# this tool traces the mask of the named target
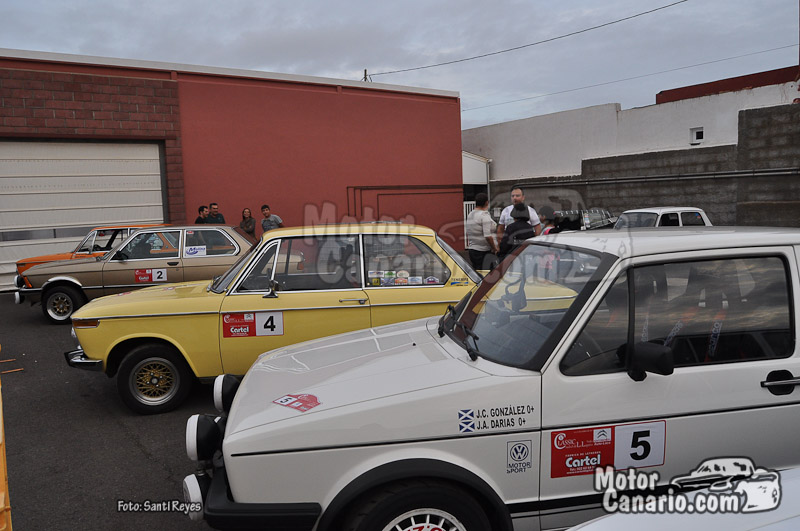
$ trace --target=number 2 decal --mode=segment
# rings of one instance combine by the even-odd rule
[[[164,269],[154,269],[153,272],[153,277],[154,281],[162,281],[166,280],[166,270]]]

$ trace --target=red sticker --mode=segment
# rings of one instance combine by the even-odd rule
[[[298,411],[305,412],[321,404],[321,403],[316,396],[309,394],[301,394],[297,395],[289,394],[291,395],[286,395],[273,401],[273,403],[294,409]]]
[[[575,476],[576,475],[593,474],[596,467],[614,465],[614,442],[613,438],[614,426],[592,428],[558,431],[551,433],[551,478]]]
[[[255,317],[254,313],[233,313],[231,314],[223,314],[223,337],[229,338],[234,337],[247,337],[256,336]]]

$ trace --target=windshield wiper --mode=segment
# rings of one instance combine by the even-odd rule
[[[465,336],[463,343],[466,350],[469,356],[472,361],[476,361],[478,357],[479,351],[477,348],[477,342],[479,338],[476,333],[461,322],[457,320],[456,324],[463,332]],[[472,338],[475,348],[470,347],[468,342],[468,338]]]
[[[455,307],[451,304],[449,304],[446,309],[445,313],[442,316],[439,321],[438,329],[438,333],[439,337],[443,337],[445,333],[444,328],[444,322],[448,315],[453,316],[451,317],[456,318]]]

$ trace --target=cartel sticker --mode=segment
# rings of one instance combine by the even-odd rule
[[[163,282],[167,282],[167,269],[136,269],[134,272],[136,283]]]
[[[277,399],[273,401],[273,403],[294,409],[301,412],[305,412],[321,404],[319,400],[315,395],[307,394],[301,394],[297,395],[293,394],[289,394]]]
[[[596,467],[613,466],[617,469],[636,468],[663,465],[665,460],[665,437],[666,425],[665,421],[650,422],[558,431],[551,433],[551,478],[590,474],[594,473]]]
[[[189,246],[185,247],[184,252],[184,257],[191,257],[206,256],[206,245],[200,246]]]
[[[222,320],[223,330],[223,337],[229,338],[284,335],[283,316],[282,312],[253,312],[251,313],[233,313],[223,314]]]
[[[458,428],[460,433],[470,433],[512,428],[521,428],[533,420],[530,416],[534,413],[534,406],[527,404],[512,405],[496,407],[458,410]]]

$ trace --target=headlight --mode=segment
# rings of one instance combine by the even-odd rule
[[[197,414],[190,417],[187,422],[186,431],[186,446],[187,456],[194,461],[206,461],[211,460],[217,450],[221,448],[224,429],[219,425],[220,417],[213,417],[210,415],[199,415]]]
[[[214,404],[217,410],[223,413],[229,412],[230,408],[241,381],[241,379],[229,374],[224,374],[216,377],[213,390]]]
[[[17,274],[14,279],[14,283],[17,288],[22,288],[25,284],[25,283],[21,275]]]
[[[183,481],[183,490],[184,500],[193,508],[199,508],[199,510],[190,510],[188,514],[193,521],[199,521],[203,519],[204,512],[203,509],[204,500],[208,492],[210,484],[210,476],[204,474],[193,474],[185,477]]]

